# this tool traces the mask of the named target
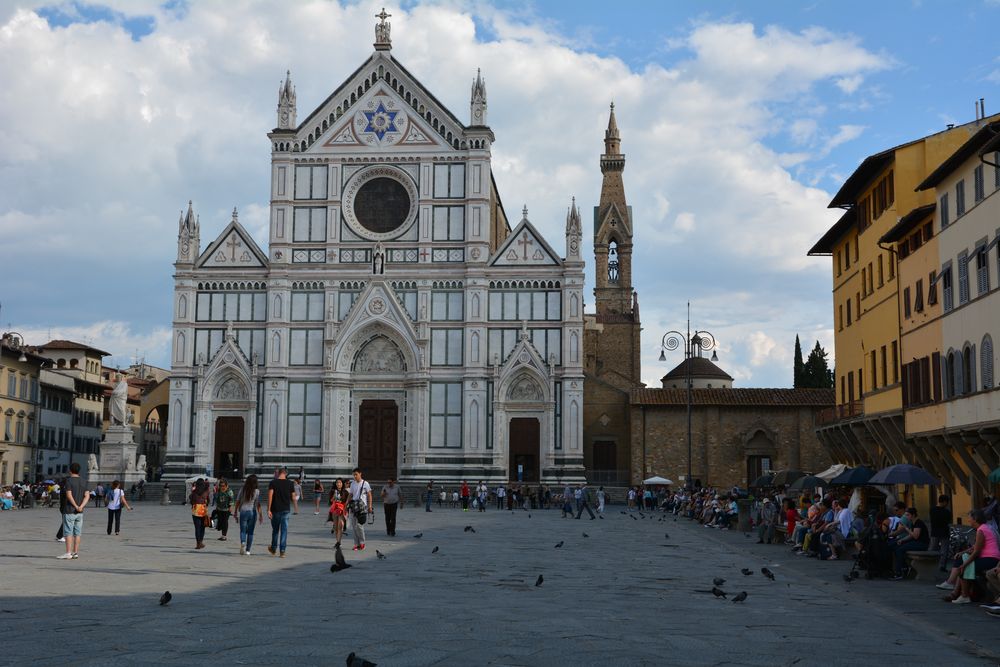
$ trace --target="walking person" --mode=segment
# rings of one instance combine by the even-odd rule
[[[114,480],[107,495],[107,503],[106,503],[108,515],[107,528],[107,534],[111,535],[113,523],[114,525],[114,534],[119,536],[120,528],[120,521],[123,504],[130,512],[133,509],[126,500],[124,491],[121,487],[121,483],[117,480]]]
[[[488,489],[484,482],[480,480],[477,488],[478,496],[477,500],[478,502],[478,510],[481,512],[485,512],[486,502],[487,504]]]
[[[387,482],[386,486],[382,488],[380,495],[383,503],[387,536],[395,536],[396,521],[396,517],[398,509],[401,505],[401,490],[396,484],[394,478],[390,477]]]
[[[496,503],[498,511],[503,509],[506,492],[505,486],[501,483],[496,490]]]
[[[320,511],[320,505],[323,493],[325,492],[324,486],[318,477],[314,482],[314,494],[315,506],[314,515],[319,515]]]
[[[433,490],[434,482],[430,481],[426,488],[426,495],[425,512],[431,512],[431,505],[433,498]]]
[[[329,519],[335,524],[331,531],[335,536],[336,541],[335,548],[340,546],[343,533],[346,526],[347,507],[350,499],[348,490],[342,478],[336,478],[331,489],[329,497]]]
[[[605,508],[606,498],[606,494],[603,486],[600,486],[596,494],[597,500],[597,514],[603,518]]]
[[[263,515],[261,511],[260,492],[256,475],[251,474],[246,478],[238,500],[233,510],[234,517],[238,520],[240,531],[240,554],[250,556],[253,542],[255,528],[257,523],[263,524]]]
[[[190,494],[188,499],[191,509],[196,541],[196,550],[205,548],[204,541],[206,522],[208,515],[207,508],[209,500],[209,491],[210,487],[207,481],[200,478],[196,482]]]
[[[214,499],[216,508],[215,513],[217,521],[217,530],[221,531],[222,535],[218,539],[221,541],[226,541],[227,537],[230,513],[233,509],[235,502],[234,493],[229,487],[228,481],[224,479],[220,479],[219,484],[219,490],[216,494]]]
[[[96,487],[94,492],[95,508],[100,508],[106,492],[105,488],[102,483],[98,483]]]
[[[574,491],[568,483],[563,489],[562,506],[562,513],[561,518],[566,518],[567,514],[572,517],[573,511],[572,505],[574,497]]]
[[[267,514],[271,522],[272,532],[270,544],[268,551],[273,556],[280,552],[280,557],[284,559],[287,543],[287,536],[289,520],[291,509],[297,499],[293,482],[287,478],[287,468],[280,467],[276,478],[269,483],[267,503]]]
[[[765,543],[770,544],[773,540],[775,524],[779,521],[779,511],[777,507],[768,497],[764,497],[762,503],[760,510],[760,522],[758,528],[758,544]]]
[[[63,531],[66,542],[66,553],[56,557],[60,559],[77,559],[82,535],[83,523],[83,512],[90,499],[90,494],[86,487],[83,479],[79,476],[80,466],[79,462],[72,462],[70,466],[70,476],[63,485],[61,496],[65,498],[65,505],[61,504],[63,519]]]
[[[293,481],[293,488],[294,494],[292,500],[292,504],[293,514],[296,515],[299,513],[298,501],[303,498],[302,483],[303,470],[300,467],[299,478]]]
[[[349,488],[351,503],[351,525],[354,537],[354,551],[365,550],[365,539],[364,524],[373,510],[373,502],[371,486],[367,481],[363,480],[360,468],[355,468],[352,473],[353,477]]]
[[[471,492],[467,482],[463,479],[460,493],[462,505],[462,509],[465,513],[468,511],[469,503]]]
[[[578,487],[578,507],[575,519],[580,519],[584,508],[588,513],[591,520],[596,519],[595,515],[590,506],[591,503],[590,492],[585,482]]]

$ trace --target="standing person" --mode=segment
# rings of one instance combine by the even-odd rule
[[[463,511],[468,511],[469,503],[471,492],[467,482],[463,479],[460,493]]]
[[[293,489],[294,493],[292,501],[293,514],[297,515],[299,513],[298,500],[303,497],[302,486],[302,480],[301,478],[303,474],[301,467],[300,469],[299,478],[293,482]]]
[[[484,482],[480,480],[477,488],[478,502],[478,510],[481,512],[485,512],[485,508],[487,501],[488,489]]]
[[[584,481],[579,487],[579,504],[577,512],[576,519],[580,519],[584,508],[588,513],[591,520],[596,519],[595,515],[590,506],[591,504],[591,498],[589,489]]]
[[[949,507],[950,499],[948,495],[939,495],[937,506],[930,508],[930,538],[929,551],[939,550],[941,554],[938,568],[942,571],[946,571],[945,566],[948,556],[948,544],[950,537],[950,526],[952,519],[952,513]]]
[[[83,479],[79,476],[80,465],[77,461],[70,464],[70,476],[64,483],[61,495],[65,497],[65,503],[63,511],[63,531],[66,542],[66,553],[56,557],[60,559],[77,559],[83,528],[83,510],[91,498]]]
[[[346,487],[343,479],[338,477],[334,482],[329,495],[329,515],[334,525],[331,532],[335,534],[336,543],[335,547],[340,547],[343,532],[346,526],[347,507],[349,502],[349,493]]]
[[[106,503],[108,515],[107,528],[107,534],[111,536],[112,528],[112,524],[114,524],[114,534],[119,536],[120,528],[120,520],[123,504],[131,512],[133,508],[128,503],[125,498],[125,494],[118,480],[114,480],[107,496],[107,503]]]
[[[380,495],[383,503],[385,517],[386,531],[388,536],[395,536],[396,520],[397,511],[401,504],[401,493],[400,489],[396,484],[394,478],[390,477],[387,482],[386,486],[382,488]]]
[[[217,523],[217,529],[223,534],[218,539],[225,542],[227,539],[229,517],[235,503],[234,493],[229,487],[227,479],[219,479],[219,490],[214,497],[216,511]]]
[[[501,483],[496,490],[496,502],[498,511],[503,509],[506,492],[505,486]]]
[[[433,488],[434,482],[430,481],[426,487],[425,506],[425,512],[431,512],[431,505],[433,498]]]
[[[210,486],[206,480],[199,478],[196,482],[189,496],[188,500],[191,506],[192,517],[193,521],[196,541],[196,550],[205,548],[204,542],[205,528],[205,522],[207,514],[207,508],[209,501],[209,492]]]
[[[573,510],[572,504],[574,499],[574,492],[572,488],[568,483],[563,489],[562,510],[561,518],[566,518],[567,515],[572,516]]]
[[[758,544],[762,543],[766,543],[770,544],[773,539],[774,531],[774,526],[778,518],[778,512],[775,504],[771,502],[770,498],[764,496],[760,510],[760,524],[758,527]]]
[[[367,481],[363,480],[360,468],[355,468],[352,473],[353,478],[350,484],[351,512],[350,519],[355,541],[354,551],[364,550],[365,544],[364,524],[368,515],[372,515],[373,507],[373,500],[371,486]]]
[[[295,493],[295,487],[292,481],[287,478],[287,468],[281,466],[278,470],[278,476],[269,483],[267,503],[267,514],[271,522],[272,532],[270,545],[267,550],[273,557],[280,549],[280,557],[284,559],[287,543],[287,537],[289,518],[292,507],[296,500]]]
[[[238,500],[233,510],[234,516],[239,521],[241,548],[239,553],[250,557],[256,523],[263,524],[263,515],[261,511],[260,492],[256,475],[251,474],[246,478]]]
[[[304,467],[300,466],[297,476],[296,480],[300,486],[304,482],[306,477]]]
[[[320,506],[322,495],[325,490],[321,481],[318,477],[314,482],[314,486],[315,508],[314,515],[318,515],[320,512]]]
[[[105,488],[102,483],[98,483],[96,487],[94,492],[95,508],[100,508],[105,495]]]
[[[605,506],[606,498],[606,494],[603,486],[600,486],[596,494],[598,506],[597,507],[597,513],[603,517]]]

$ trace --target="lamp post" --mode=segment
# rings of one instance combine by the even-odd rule
[[[692,378],[691,359],[697,354],[700,358],[703,351],[713,350],[718,346],[716,340],[710,332],[702,330],[690,331],[690,302],[687,302],[687,315],[686,334],[673,330],[666,332],[661,339],[661,349],[659,361],[666,362],[665,351],[672,351],[678,348],[683,341],[684,347],[684,358],[685,372],[687,424],[687,471],[686,486],[689,490],[693,490],[692,476],[692,460],[693,456],[692,437]],[[713,362],[718,361],[718,355],[714,350],[711,359]]]

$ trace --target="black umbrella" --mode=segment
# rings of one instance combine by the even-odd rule
[[[875,473],[875,471],[865,466],[860,466],[855,468],[846,470],[832,479],[829,485],[858,486],[862,486],[868,483],[870,479]]]
[[[872,485],[883,484],[941,485],[940,481],[922,468],[908,464],[898,464],[882,469],[869,479],[868,484]]]
[[[752,488],[759,488],[771,486],[773,481],[774,475],[773,473],[765,473],[752,482],[749,486]]]
[[[810,475],[801,477],[794,481],[788,488],[789,491],[805,490],[828,486],[829,483],[821,478]]]
[[[773,486],[785,486],[798,479],[805,476],[805,473],[799,470],[783,470],[774,474],[772,482]]]

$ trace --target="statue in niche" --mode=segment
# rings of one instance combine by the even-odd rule
[[[382,243],[378,242],[375,246],[373,252],[373,275],[384,275],[384,270],[385,252]]]

